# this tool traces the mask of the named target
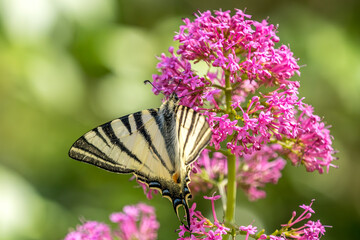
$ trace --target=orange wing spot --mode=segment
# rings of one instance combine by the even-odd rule
[[[180,180],[179,175],[176,171],[172,176],[173,181],[176,183],[180,183]]]

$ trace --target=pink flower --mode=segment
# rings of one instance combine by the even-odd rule
[[[137,239],[142,240],[152,240],[157,238],[157,231],[159,227],[159,224],[156,219],[155,212],[153,208],[141,203],[136,205],[125,206],[122,213],[113,213],[110,217],[111,221],[118,224],[119,230],[114,234],[120,238],[120,239],[125,240]]]
[[[285,166],[286,162],[283,158],[279,157],[278,152],[281,148],[280,145],[274,144],[265,146],[260,150],[255,152],[249,155],[244,155],[244,158],[242,166],[242,171],[239,171],[238,177],[241,181],[241,185],[244,190],[247,194],[250,200],[254,200],[265,197],[265,192],[261,188],[265,187],[265,184],[269,183],[276,184],[282,175],[281,176],[281,172]]]
[[[289,229],[291,226],[291,229],[288,234],[292,238],[290,239],[313,240],[317,240],[321,238],[325,233],[325,227],[332,227],[330,226],[326,226],[322,225],[320,221],[318,219],[316,222],[309,220],[308,219],[313,215],[311,214],[316,212],[311,208],[312,205],[315,200],[313,199],[310,204],[311,205],[303,205],[305,204],[300,205],[300,208],[304,209],[304,212],[298,217],[294,220],[295,216],[296,216],[296,212],[294,211],[290,220],[287,224],[282,224],[283,229]],[[294,229],[294,225],[303,221],[308,221],[302,226]]]
[[[97,222],[95,221],[89,221],[82,225],[77,227],[75,231],[69,233],[65,238],[65,240],[111,240],[113,239],[111,235],[110,228],[106,224]]]
[[[337,167],[331,163],[336,158],[333,155],[334,151],[332,147],[332,137],[328,128],[321,120],[318,116],[313,114],[313,108],[306,104],[302,104],[299,109],[303,111],[298,118],[299,131],[296,137],[299,144],[295,143],[293,146],[293,151],[289,156],[293,164],[297,165],[301,163],[305,165],[306,169],[309,171],[314,171],[316,170],[323,174],[323,169],[324,167],[328,173],[330,167]]]
[[[329,227],[330,226],[325,226],[321,224],[320,220],[315,221],[317,222],[310,221],[306,224],[304,229],[302,238],[300,239],[320,239],[320,237],[324,235],[326,231],[325,232],[325,227]]]
[[[247,225],[249,226],[244,227],[246,226],[241,226],[240,225],[239,230],[242,231],[246,232],[246,235],[245,240],[248,240],[250,234],[255,234],[257,231],[257,227],[253,227],[252,225]]]
[[[223,235],[227,234],[230,229],[226,227],[221,223],[217,220],[214,208],[214,201],[221,197],[218,195],[214,195],[211,197],[203,197],[206,199],[211,200],[212,204],[212,208],[214,223],[213,223],[208,219],[203,216],[200,211],[195,211],[196,206],[195,202],[190,209],[190,222],[191,220],[190,230],[191,234],[190,237],[184,237],[186,232],[190,232],[186,227],[182,225],[178,230],[179,232],[179,236],[178,240],[193,239],[221,240]]]
[[[114,240],[112,239],[131,240],[135,239],[140,240],[153,240],[157,239],[157,231],[159,228],[159,224],[156,219],[154,208],[151,207],[145,204],[140,203],[136,205],[129,205],[124,207],[123,212],[115,213],[111,214],[110,220],[118,225],[118,229],[112,231],[108,225],[94,221],[89,221],[82,225],[77,227],[75,231],[70,232],[65,238],[65,240]]]
[[[212,207],[212,211],[214,219],[215,222],[219,222],[217,219],[215,211],[214,201],[219,199],[221,197],[220,195],[214,196],[216,194],[214,193],[212,197],[210,197],[204,196],[204,199],[211,200]]]

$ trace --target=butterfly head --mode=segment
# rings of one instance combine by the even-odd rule
[[[176,93],[172,93],[169,98],[168,100],[167,100],[161,105],[160,110],[160,115],[164,117],[164,119],[168,121],[168,122],[174,120],[175,122],[175,110],[176,108],[179,104],[179,99]]]
[[[177,95],[175,91],[170,95],[169,100],[170,101],[176,104],[180,101],[180,99]]]

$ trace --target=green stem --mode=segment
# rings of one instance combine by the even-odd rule
[[[225,217],[225,222],[230,223],[234,223],[235,214],[236,196],[236,159],[235,155],[232,155],[227,157],[228,169],[228,174],[227,195],[227,199]]]
[[[218,149],[218,151],[215,147],[209,146],[208,146],[205,148],[213,152],[219,152],[223,154],[224,156],[228,156],[233,154],[230,152],[226,149],[227,150],[223,149]]]
[[[236,159],[235,155],[234,155],[229,152],[227,155],[228,175],[227,194],[227,198],[225,216],[225,222],[229,223],[231,226],[234,222],[235,215],[236,197]],[[226,109],[229,114],[229,116],[230,120],[234,120],[234,118],[233,109],[231,105],[232,99],[232,89],[229,76],[229,73],[225,73],[225,91],[226,105]],[[234,229],[231,230],[232,234],[234,238]]]
[[[226,109],[229,114],[230,120],[234,120],[233,109],[231,105],[232,101],[232,87],[230,81],[229,75],[227,72],[225,75],[225,93],[226,105]]]

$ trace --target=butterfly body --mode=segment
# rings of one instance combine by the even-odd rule
[[[162,104],[160,108],[140,111],[114,120],[99,126],[88,132],[74,143],[69,152],[69,156],[77,160],[85,162],[116,173],[133,173],[139,181],[144,183],[151,189],[157,189],[167,198],[171,201],[179,219],[178,207],[183,206],[187,216],[188,228],[190,224],[189,208],[187,202],[191,192],[188,187],[190,164],[196,160],[201,152],[209,142],[211,137],[211,130],[204,116],[185,106],[179,105],[177,96],[173,93],[169,99]]]

